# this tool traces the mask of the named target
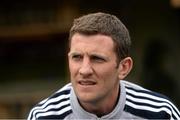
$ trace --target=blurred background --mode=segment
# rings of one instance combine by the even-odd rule
[[[132,56],[134,60],[134,67],[131,73],[127,79],[133,82],[144,86],[150,89],[166,95],[179,107],[180,105],[180,43],[180,0],[108,0],[93,0],[89,1],[81,0],[74,1],[64,0],[0,0],[0,119],[23,118],[27,118],[30,109],[38,102],[47,97],[60,88],[69,81],[67,65],[67,48],[68,33],[74,18],[92,12],[107,12],[118,16],[127,27],[129,29],[133,44],[132,49]]]

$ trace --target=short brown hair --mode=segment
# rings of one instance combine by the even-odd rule
[[[69,37],[69,43],[71,42],[72,36],[76,33],[78,33],[88,35],[101,34],[106,35],[111,37],[114,43],[115,47],[115,52],[117,56],[118,61],[119,61],[128,56],[130,51],[131,42],[128,30],[127,29],[123,23],[115,16],[110,14],[99,12],[97,13],[93,13],[86,15],[85,15],[74,20],[73,25],[70,30]]]

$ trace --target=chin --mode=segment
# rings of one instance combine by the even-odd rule
[[[95,102],[97,98],[94,96],[90,94],[85,93],[77,95],[79,100],[80,101],[86,103],[91,103]]]

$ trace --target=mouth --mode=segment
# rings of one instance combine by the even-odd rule
[[[82,80],[78,82],[80,85],[86,86],[95,85],[96,83],[97,82],[86,80]]]

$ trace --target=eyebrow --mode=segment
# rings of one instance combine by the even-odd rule
[[[74,56],[72,55],[82,54],[82,53],[74,51],[72,51],[68,53],[68,56]]]
[[[91,57],[92,56],[96,56],[104,59],[108,61],[109,59],[109,58],[103,55],[95,53],[90,53],[92,54],[87,54]],[[75,51],[72,51],[68,53],[68,56],[78,55],[82,55],[83,53]]]

